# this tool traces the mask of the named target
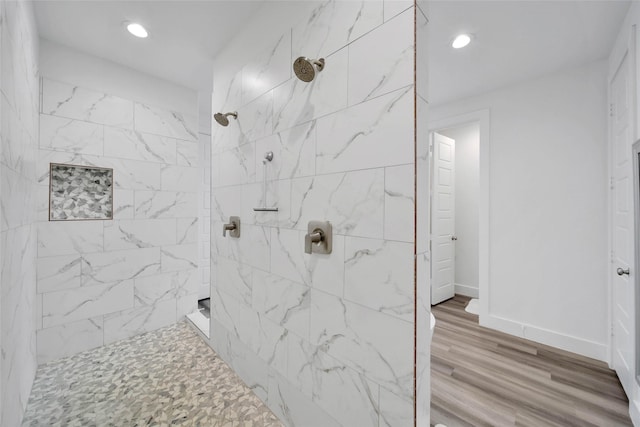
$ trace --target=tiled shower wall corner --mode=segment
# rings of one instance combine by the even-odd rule
[[[171,324],[196,308],[198,283],[198,149],[196,116],[152,106],[85,88],[42,78],[38,167],[38,239],[37,294],[39,310],[37,340],[38,362],[44,362],[96,347]],[[114,169],[114,220],[48,222],[48,169],[51,162],[105,167]]]
[[[36,201],[35,197],[38,124],[38,37],[31,3],[20,1],[2,1],[0,3],[0,21],[1,41],[0,58],[1,66],[0,133],[1,137],[0,156],[1,274],[0,310],[1,316],[1,387],[0,426],[5,427],[20,426],[31,389],[37,366],[36,359]]]
[[[273,2],[218,56],[214,70],[213,111],[238,111],[238,119],[225,128],[212,123],[212,238],[211,345],[288,426],[414,426],[414,417],[414,122],[414,9],[411,2],[381,1],[333,1],[306,3],[306,9],[292,12],[290,2]],[[309,220],[330,220],[334,230],[333,252],[329,255],[304,254],[304,237]],[[326,58],[326,65],[312,83],[302,83],[292,73],[292,61],[299,56]],[[274,160],[267,164],[267,205],[279,207],[277,213],[255,213],[252,208],[262,205],[263,157],[267,151],[274,151]],[[234,214],[243,221],[240,239],[222,238],[221,227]]]

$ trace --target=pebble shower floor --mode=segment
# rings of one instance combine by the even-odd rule
[[[38,370],[22,426],[68,426],[95,427],[118,426],[124,427],[143,426],[259,427],[281,427],[282,425],[275,416],[229,367],[185,322],[42,365]]]

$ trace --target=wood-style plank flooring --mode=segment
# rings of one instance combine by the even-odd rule
[[[448,427],[471,426],[552,426],[559,427],[578,426],[583,427],[596,426],[611,427],[632,425],[628,413],[628,401],[616,375],[605,363],[481,327],[478,323],[478,316],[463,311],[470,298],[458,296],[432,308],[436,323],[432,346],[431,371],[432,375],[431,424],[443,423]]]

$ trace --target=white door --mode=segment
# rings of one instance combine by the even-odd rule
[[[431,304],[437,304],[454,296],[455,247],[454,198],[454,162],[455,144],[454,140],[437,133],[433,133],[433,161],[431,235],[432,254],[431,287]]]
[[[633,280],[634,272],[618,274],[618,268],[625,271],[631,268],[634,257],[633,195],[632,132],[632,88],[630,78],[630,61],[628,53],[621,62],[619,67],[610,82],[610,116],[612,176],[612,223],[612,263],[613,287],[612,336],[613,365],[628,396],[631,396],[634,378],[635,363],[634,354],[635,314]]]

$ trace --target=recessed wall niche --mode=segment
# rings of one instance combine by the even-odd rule
[[[113,169],[75,165],[50,163],[50,190],[49,221],[80,220],[113,220]]]

